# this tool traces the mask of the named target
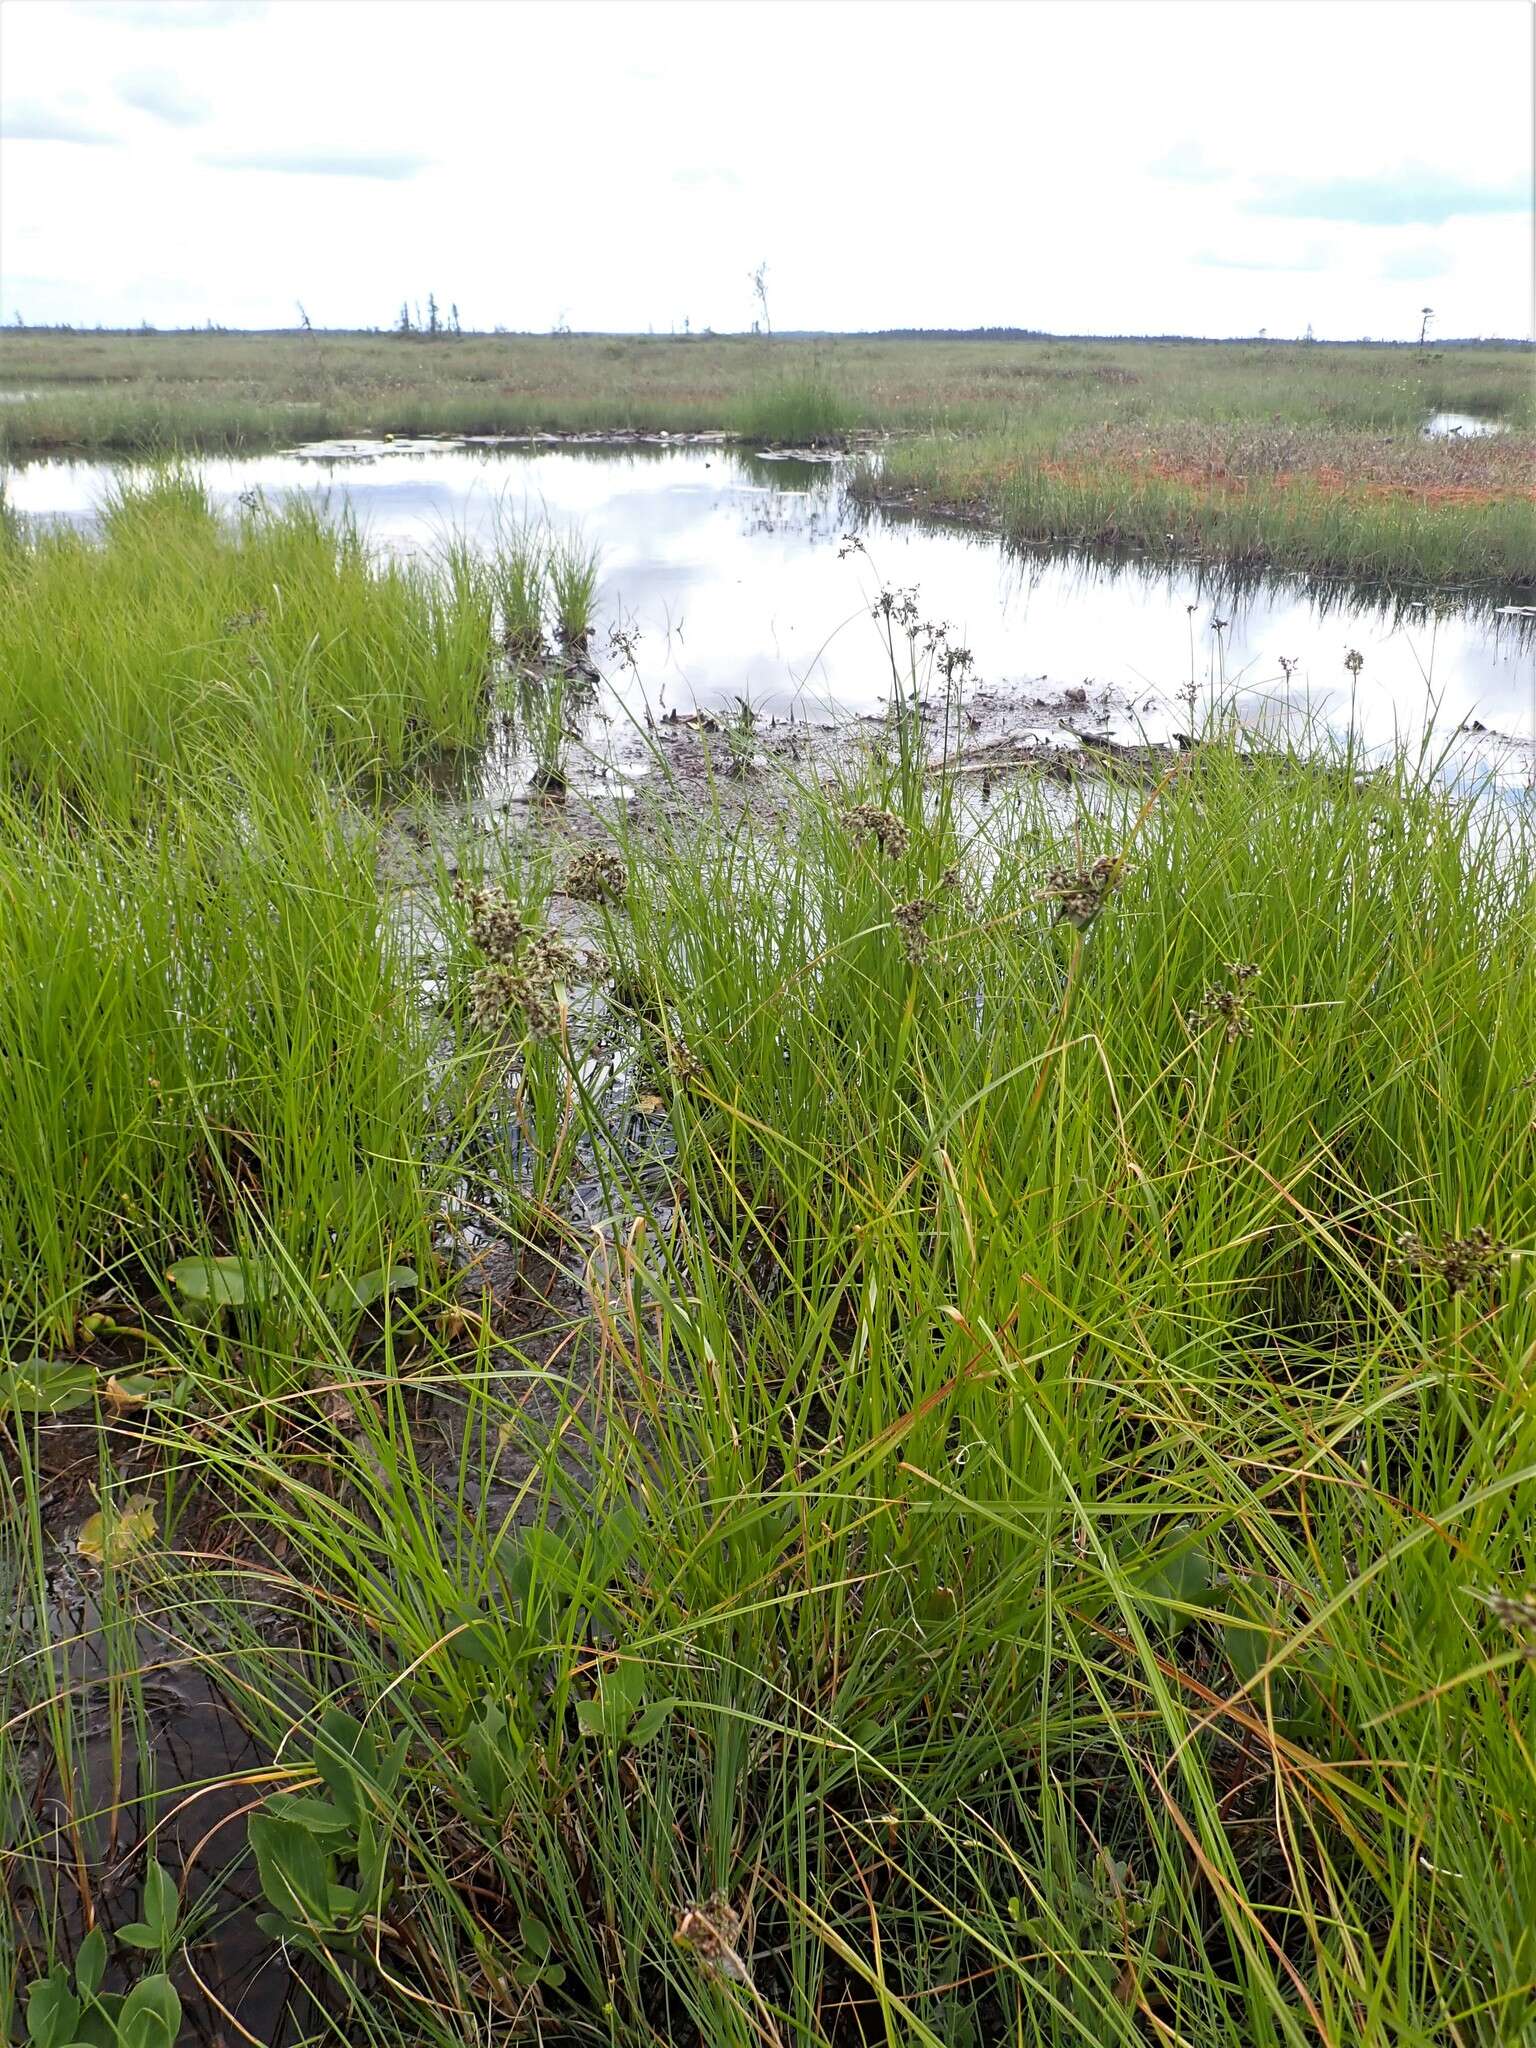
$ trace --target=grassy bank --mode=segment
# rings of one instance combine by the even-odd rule
[[[1342,348],[1274,344],[887,342],[472,337],[434,341],[386,336],[0,333],[0,387],[28,394],[0,408],[0,444],[11,458],[62,450],[128,453],[169,447],[238,450],[336,434],[719,430],[786,444],[836,440],[864,430],[897,437],[865,488],[994,522],[1020,539],[1125,544],[1326,573],[1436,583],[1531,581],[1536,398],[1530,351]],[[1423,421],[1444,410],[1504,423],[1499,438],[1423,442]]]
[[[597,845],[553,820],[536,843],[445,817],[403,896],[377,897],[378,775],[329,744],[279,774],[280,697],[240,702],[241,751],[157,752],[129,832],[117,790],[23,757],[0,821],[0,1182],[7,1280],[3,1554],[11,1646],[1,1727],[0,1986],[44,2019],[83,1997],[90,2040],[125,2038],[128,1987],[168,2044],[181,2007],[228,2029],[199,1984],[254,2019],[218,1971],[234,1922],[266,1971],[292,1970],[287,2040],[715,2043],[1407,2048],[1520,2041],[1536,1985],[1532,1603],[1536,966],[1536,847],[1526,815],[1455,804],[1424,762],[1242,756],[1216,736],[1152,784],[1021,785],[972,810],[914,708],[855,770],[783,795],[773,814],[667,800],[615,813]],[[164,1668],[205,1678],[251,1740],[250,1762],[150,1801],[121,1752],[150,1744]],[[106,542],[94,632],[118,646],[154,578],[161,512]],[[248,1835],[261,1928],[209,1884]],[[925,661],[896,600],[880,609],[898,682]],[[146,1827],[167,1881],[138,1882]]]
[[[29,395],[0,409],[0,445],[13,457],[55,448],[133,452],[166,445],[228,449],[268,446],[308,435],[458,431],[758,429],[749,409],[796,393],[805,401],[778,420],[788,439],[803,438],[836,400],[831,430],[1006,430],[1045,416],[1055,430],[1110,421],[1272,425],[1411,435],[1436,411],[1468,412],[1530,430],[1536,419],[1529,350],[1454,350],[1423,355],[1399,348],[1113,342],[911,342],[842,338],[811,342],[728,339],[467,337],[448,341],[353,335],[110,334],[0,330],[0,388]]]
[[[1059,431],[1042,422],[998,434],[930,436],[894,443],[855,474],[854,493],[875,502],[980,520],[1020,543],[1127,548],[1155,556],[1202,559],[1240,572],[1279,569],[1298,574],[1437,589],[1525,589],[1536,580],[1536,496],[1531,484],[1536,443],[1529,435],[1435,441],[1363,430],[1171,423]]]

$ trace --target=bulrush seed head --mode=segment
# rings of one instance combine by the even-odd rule
[[[750,1971],[739,1953],[744,1924],[742,1915],[735,1910],[724,1893],[716,1892],[705,1902],[689,1906],[680,1917],[674,1938],[679,1945],[691,1951],[705,1972],[745,1986],[751,1983]]]
[[[472,938],[491,963],[477,971],[470,982],[470,1017],[482,1029],[504,1029],[511,1017],[520,1012],[527,1032],[534,1037],[557,1036],[562,1026],[564,988],[581,977],[598,978],[607,973],[607,962],[596,952],[584,958],[565,940],[552,932],[530,930],[504,896],[493,890],[474,890],[464,897],[470,906]]]
[[[627,889],[627,870],[618,855],[591,848],[576,854],[568,865],[563,884],[564,893],[576,900],[595,904],[622,901]]]
[[[1099,914],[1107,897],[1121,887],[1126,874],[1121,857],[1101,856],[1087,869],[1078,871],[1056,870],[1049,875],[1044,886],[1033,893],[1036,902],[1054,901],[1057,906],[1057,922],[1071,922],[1079,930],[1086,929]]]
[[[472,1021],[481,1029],[503,1030],[520,1013],[528,1035],[540,1039],[559,1035],[562,1008],[556,985],[504,964],[494,964],[478,971],[471,983],[470,1004]]]
[[[675,1040],[668,1046],[668,1067],[674,1079],[682,1086],[692,1086],[702,1083],[705,1077],[705,1070],[702,1063],[683,1041]]]
[[[1495,1592],[1483,1596],[1490,1611],[1496,1620],[1522,1641],[1524,1657],[1529,1661],[1536,1662],[1536,1590],[1521,1597],[1509,1597]]]
[[[892,913],[892,921],[900,936],[903,951],[906,958],[912,964],[920,963],[926,956],[930,948],[931,941],[925,927],[937,907],[933,902],[919,898],[896,907]]]
[[[581,957],[572,946],[559,936],[549,932],[539,932],[528,935],[519,964],[530,979],[561,985],[567,985],[581,976],[584,964]]]
[[[1401,1271],[1416,1271],[1439,1276],[1450,1297],[1475,1286],[1490,1290],[1498,1272],[1508,1256],[1508,1248],[1482,1226],[1462,1238],[1446,1235],[1437,1247],[1411,1231],[1399,1237],[1395,1263]]]
[[[1229,988],[1206,987],[1200,1002],[1185,1012],[1185,1024],[1192,1035],[1199,1035],[1211,1024],[1221,1020],[1224,1025],[1224,1038],[1228,1045],[1235,1044],[1238,1039],[1252,1035],[1253,1026],[1243,991],[1247,983],[1260,971],[1255,963],[1229,963],[1225,967],[1233,986]]]
[[[888,810],[871,804],[860,804],[850,807],[843,815],[844,825],[852,835],[873,835],[882,850],[893,858],[899,858],[906,850],[911,836],[906,825]]]
[[[455,895],[467,904],[470,914],[470,937],[472,944],[492,961],[508,964],[516,958],[527,933],[527,927],[518,909],[502,891],[487,887],[477,888],[466,892],[456,886]]]
[[[225,619],[223,629],[226,635],[234,635],[246,630],[258,628],[268,623],[269,614],[265,606],[258,605],[245,612],[233,614]]]
[[[519,1006],[521,999],[521,980],[512,967],[502,964],[493,964],[477,971],[470,982],[470,1012],[473,1023],[479,1028],[488,1029],[500,1026],[510,1012]]]

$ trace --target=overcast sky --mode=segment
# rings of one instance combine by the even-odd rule
[[[765,259],[772,317],[781,327],[1012,324],[1070,331],[1414,336],[1426,302],[1446,335],[1531,332],[1532,13],[1522,0],[1228,0],[1189,5],[938,0],[619,0],[4,0],[0,7],[0,309],[42,323],[293,325],[300,300],[317,326],[390,325],[403,296],[458,302],[465,326],[740,329],[753,317],[749,271]]]

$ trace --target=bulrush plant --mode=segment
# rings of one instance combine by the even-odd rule
[[[302,1963],[305,2029],[401,2047],[497,2040],[1086,2047],[1509,2048],[1525,2036],[1536,1969],[1529,1532],[1536,1518],[1531,1047],[1536,1041],[1536,837],[1525,809],[1459,800],[1428,761],[1238,749],[1217,725],[1152,783],[1016,781],[973,808],[956,773],[965,675],[914,593],[870,595],[891,664],[891,712],[872,747],[763,807],[635,798],[598,851],[467,830],[395,919],[378,914],[374,817],[319,779],[242,781],[216,753],[165,757],[190,784],[138,834],[54,790],[12,799],[0,838],[6,1047],[0,1211],[14,1341],[73,1368],[100,1348],[153,1385],[92,1394],[96,1499],[54,1517],[57,1422],[8,1379],[1,1535],[41,1607],[61,1551],[111,1589],[124,1617],[105,1690],[54,1644],[19,1659],[0,1743],[12,1794],[0,1809],[0,1987],[77,1967],[74,1935],[124,1869],[93,1848],[111,1790],[64,1817],[19,1793],[18,1726],[70,1756],[91,1713],[133,1697],[151,1625],[232,1704],[263,1760],[237,1783],[271,1959]],[[200,1319],[142,1278],[197,1255],[290,1275],[301,1316],[247,1298]],[[452,1192],[523,1283],[441,1273],[430,1219]],[[210,1962],[199,1937],[163,1958],[186,2001]],[[405,915],[433,936],[424,986],[410,978]],[[333,1280],[358,1273],[353,1319],[331,1312]],[[270,600],[221,591],[221,620]]]
[[[739,438],[760,444],[809,448],[838,443],[858,425],[859,413],[823,365],[814,365],[806,371],[759,380],[735,402],[728,423]]]
[[[485,2011],[551,2039],[1117,2043],[1292,2044],[1519,2040],[1532,1972],[1531,1665],[1523,1619],[1536,1438],[1523,1384],[1536,1318],[1524,1267],[1536,1184],[1523,1080],[1536,1013],[1528,931],[1536,849],[1518,817],[1470,818],[1411,763],[1373,782],[1210,744],[1156,796],[1106,787],[1072,806],[1026,783],[967,825],[956,806],[913,807],[900,853],[848,828],[849,811],[904,802],[890,761],[831,791],[810,785],[773,820],[733,814],[628,833],[623,903],[603,906],[622,982],[651,991],[674,1146],[661,1183],[593,1144],[610,1226],[545,1225],[576,1287],[540,1333],[393,1353],[400,1384],[433,1387],[452,1454],[424,1458],[402,1401],[360,1402],[321,1491],[228,1406],[200,1424],[196,1468],[227,1495],[250,1551],[182,1574],[184,1616],[298,1784],[336,1784],[334,1697],[369,1731],[365,1840],[343,1794],[266,1794],[269,1899],[321,1856],[336,1893],[302,1932],[334,2010],[392,2040],[462,2040]],[[1473,1205],[1507,1263],[1498,1294],[1397,1270],[1403,1226],[1440,1260],[1465,1253]],[[1111,860],[1120,887],[1065,938],[1041,876],[1088,876]],[[574,1033],[560,1035],[576,1138],[596,1139],[604,1109]],[[249,1596],[281,1559],[297,1662],[266,1641]],[[487,939],[508,927],[501,901],[462,904]],[[1063,945],[1071,945],[1074,1003],[1063,1029]],[[1252,1028],[1227,1038],[1233,989]]]

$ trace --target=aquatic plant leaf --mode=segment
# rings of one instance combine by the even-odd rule
[[[453,1652],[465,1662],[479,1669],[494,1670],[500,1661],[501,1632],[486,1618],[470,1618],[453,1636],[451,1645]]]
[[[218,1306],[260,1305],[272,1292],[270,1271],[255,1262],[235,1256],[198,1256],[179,1261],[168,1269],[167,1278],[186,1299]]]
[[[128,1495],[120,1502],[109,1505],[87,1519],[79,1531],[77,1546],[80,1555],[94,1562],[114,1566],[129,1561],[153,1543],[157,1530],[156,1505],[148,1495]]]
[[[91,1929],[81,1942],[75,1956],[75,1983],[79,1992],[89,1999],[98,1989],[104,1976],[108,1953],[105,1935],[100,1926]]]
[[[566,1540],[547,1528],[538,1527],[504,1537],[498,1545],[498,1560],[511,1597],[527,1620],[542,1611],[554,1592],[572,1594],[585,1583],[578,1554]]]
[[[0,1370],[0,1413],[57,1415],[90,1405],[99,1379],[94,1367],[71,1361],[52,1361],[38,1356]]]
[[[118,2034],[124,2048],[175,2048],[180,2033],[181,2005],[176,1991],[166,1976],[158,1974],[140,1980],[128,1994],[118,2018]]]
[[[642,1711],[628,1730],[627,1740],[636,1747],[644,1746],[659,1734],[679,1703],[677,1697],[668,1697],[653,1703]]]
[[[1209,1606],[1219,1599],[1224,1583],[1199,1535],[1182,1523],[1162,1548],[1130,1578],[1131,1586],[1138,1599],[1157,1607]]]
[[[115,1930],[116,1940],[137,1949],[153,1952],[161,1948],[160,1937],[154,1928],[142,1920],[125,1923]]]
[[[335,1314],[354,1308],[367,1309],[389,1294],[416,1288],[419,1284],[419,1275],[414,1267],[403,1265],[381,1268],[357,1278],[338,1277],[331,1284],[327,1297],[329,1310]]]
[[[1252,1682],[1274,1652],[1274,1639],[1269,1629],[1258,1623],[1224,1619],[1221,1630],[1222,1643],[1229,1664],[1239,1683],[1245,1686]]]
[[[266,1899],[302,1928],[317,1929],[325,1924],[329,1915],[329,1891],[334,1880],[332,1860],[307,1828],[270,1812],[253,1817],[247,1831]]]
[[[178,1919],[180,1903],[178,1888],[170,1874],[157,1860],[151,1859],[147,1866],[143,1885],[141,1909],[145,1919],[163,1939],[169,1940]]]
[[[47,1977],[36,1980],[30,1988],[27,2005],[27,2038],[34,2048],[61,2048],[73,2039],[80,2012],[79,2001],[70,1989],[66,1969],[60,1964]]]
[[[613,1741],[651,1739],[671,1709],[672,1701],[660,1702],[661,1716],[645,1735],[636,1738],[633,1727],[650,1722],[657,1710],[653,1707],[641,1713],[646,1671],[639,1663],[625,1662],[600,1677],[597,1697],[576,1702],[575,1710],[578,1726],[588,1737],[606,1737]]]
[[[579,1700],[575,1702],[575,1716],[581,1733],[591,1738],[601,1738],[606,1731],[606,1721],[601,1700],[597,1698]]]
[[[346,1835],[352,1832],[356,1821],[328,1801],[294,1795],[276,1794],[268,1800],[268,1810],[279,1818],[291,1821],[318,1835]]]
[[[362,1810],[355,1773],[349,1759],[321,1749],[314,1759],[316,1771],[332,1794],[336,1809],[354,1828],[357,1824]]]
[[[126,1997],[123,1993],[99,1992],[94,1995],[89,2009],[83,2013],[79,2022],[77,2048],[121,2048],[123,2038],[119,2024]]]
[[[518,1729],[509,1718],[505,1705],[490,1699],[482,1707],[477,1718],[468,1722],[462,1738],[466,1775],[477,1796],[488,1810],[500,1818],[510,1797],[524,1745]]]

